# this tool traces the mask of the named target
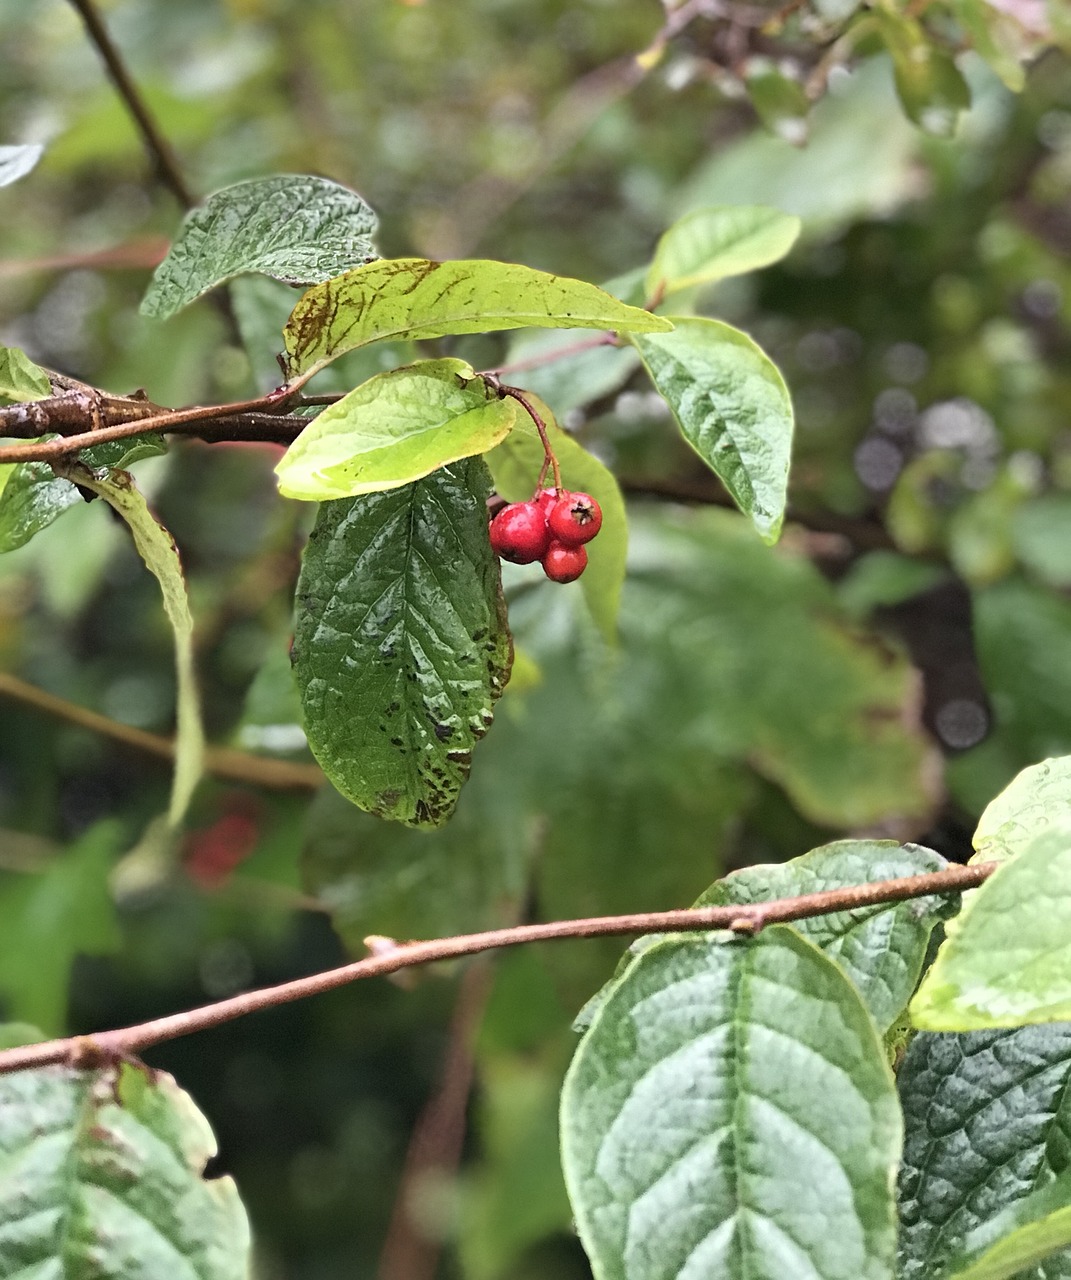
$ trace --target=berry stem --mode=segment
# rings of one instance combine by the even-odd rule
[[[523,392],[513,387],[502,385],[500,389],[503,394],[517,400],[524,408],[534,423],[545,451],[545,462],[540,474],[538,488],[544,484],[548,464],[552,471],[555,489],[560,491],[562,487],[559,464],[549,441],[546,424],[533,404]]]

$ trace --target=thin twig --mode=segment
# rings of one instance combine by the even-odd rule
[[[750,935],[769,924],[882,905],[935,894],[959,892],[980,885],[998,868],[996,863],[949,867],[939,872],[870,883],[762,903],[686,909],[520,925],[468,935],[402,943],[351,964],[256,991],[246,992],[202,1007],[123,1028],[85,1036],[76,1036],[0,1051],[0,1074],[57,1063],[87,1067],[135,1055],[157,1044],[218,1026],[240,1017],[333,990],[356,981],[397,972],[404,969],[523,944],[569,938],[728,929]]]
[[[606,332],[572,343],[550,351],[506,364],[492,370],[486,371],[500,377],[526,371],[604,346],[613,346],[617,344],[616,334]]]
[[[81,449],[114,440],[128,438],[148,432],[172,432],[186,425],[203,423],[250,414],[265,414],[277,409],[281,413],[285,408],[290,394],[297,391],[312,375],[303,375],[283,390],[250,400],[215,406],[196,406],[179,410],[167,410],[134,421],[99,427],[57,439],[24,446],[6,446],[0,449],[0,461],[7,463],[46,461],[76,453]],[[31,416],[44,401],[32,401],[9,407]],[[4,422],[5,410],[0,409],[0,433]]]
[[[474,1041],[491,992],[492,968],[486,960],[473,963],[461,977],[438,1089],[419,1116],[412,1133],[388,1231],[379,1259],[377,1280],[434,1280],[442,1247],[441,1238],[429,1236],[421,1226],[418,1199],[428,1191],[431,1179],[446,1179],[455,1174],[460,1161],[466,1128],[466,1115],[475,1069]]]
[[[0,698],[6,698],[163,760],[174,760],[174,742],[169,738],[126,725],[40,689],[10,674],[0,672]],[[276,760],[229,748],[210,746],[206,749],[205,771],[218,778],[282,790],[316,790],[323,784],[323,772],[314,764]]]
[[[190,209],[196,201],[182,175],[174,151],[158,126],[99,15],[92,0],[69,0],[81,16],[91,40],[95,46],[118,92],[134,121],[158,176],[185,209]]]

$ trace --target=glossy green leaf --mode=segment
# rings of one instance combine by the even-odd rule
[[[945,1280],[1011,1280],[1030,1267],[1071,1245],[1071,1172],[1066,1172],[1053,1182],[1035,1191],[972,1230],[945,1270]]]
[[[36,144],[0,146],[0,187],[9,185],[27,174],[35,167],[43,153],[43,147]]]
[[[873,11],[893,62],[896,88],[905,112],[910,119],[926,132],[942,138],[955,135],[960,116],[971,104],[970,89],[950,54],[935,43],[916,20],[880,6]]]
[[[508,678],[512,650],[496,564],[487,535],[488,472],[481,460],[469,458],[399,489],[321,505],[304,557],[298,589],[294,659],[310,746],[334,786],[361,808],[416,826],[438,826],[449,817],[470,767],[472,750],[492,722],[493,707]]]
[[[57,519],[65,510],[84,501],[75,485],[56,476],[50,465],[44,462],[0,466],[0,552],[11,551],[26,544],[34,535]]]
[[[47,373],[29,359],[20,348],[0,346],[0,402],[16,402],[40,399],[51,394],[51,384]]]
[[[234,184],[211,195],[202,205],[187,214],[168,253],[155,272],[141,306],[142,314],[164,320],[210,289],[241,273],[258,272],[297,286],[323,281],[376,256],[372,240],[377,217],[359,195],[338,183],[309,175],[281,175]]]
[[[886,1031],[901,1015],[917,985],[934,925],[956,908],[946,899],[932,897],[895,904],[827,914],[794,922],[793,927],[839,963],[860,993],[880,1031]],[[945,860],[929,849],[887,841],[844,840],[823,846],[785,863],[747,867],[713,884],[695,905],[744,904],[797,896],[875,881],[936,872],[946,866]]]
[[[616,479],[607,467],[556,425],[546,405],[535,399],[536,406],[547,425],[549,438],[560,464],[563,486],[574,491],[587,492],[599,502],[604,518],[599,535],[588,544],[588,566],[578,583],[593,619],[607,641],[614,643],[626,566],[628,533],[624,500]],[[532,496],[544,459],[544,449],[530,417],[522,410],[518,415],[515,430],[486,457],[498,492],[509,501],[524,501]]]
[[[662,332],[672,328],[671,322],[620,302],[593,284],[541,272],[523,265],[483,260],[436,262],[414,257],[373,263],[348,272],[308,290],[295,307],[283,333],[292,374],[309,374],[352,349],[386,338],[419,338],[530,327],[565,329],[590,328],[631,332]]]
[[[6,1277],[41,1278],[106,1276],[134,1280],[168,1276],[215,1280],[240,1280],[251,1272],[250,1228],[233,1182],[229,1177],[205,1179],[202,1171],[217,1149],[209,1124],[168,1074],[126,1064],[96,1071],[52,1067],[0,1077],[0,1268]]]
[[[120,847],[121,833],[116,823],[102,823],[91,828],[38,873],[6,873],[0,881],[0,987],[7,1015],[36,1024],[52,1035],[64,1031],[70,970],[77,954],[98,955],[114,952],[121,943],[107,879]]]
[[[712,935],[664,940],[637,958],[601,1009],[577,1050],[562,1092],[562,1162],[576,1219],[596,1280],[676,1280],[680,1277],[763,1280],[802,1276],[833,1280],[888,1280],[896,1247],[892,1182],[900,1151],[901,1124],[893,1080],[878,1036],[855,990],[836,964],[788,927],[773,926],[747,944]]]
[[[95,492],[119,514],[129,527],[138,555],[159,583],[164,608],[174,636],[176,673],[176,717],[175,760],[168,816],[169,825],[174,829],[181,823],[202,773],[205,747],[196,674],[193,641],[193,626],[181,564],[174,540],[152,513],[128,472],[112,471],[101,478],[80,464],[75,464],[67,472],[78,484]]]
[[[899,1274],[901,1280],[928,1280],[949,1276],[948,1266],[970,1238],[1005,1211],[1016,1213],[1032,1196],[1068,1170],[1069,1149],[1066,1136],[1071,1124],[1071,1024],[1062,1023],[962,1034],[918,1034],[912,1040],[898,1074],[907,1134],[899,1180],[900,1217]],[[1023,1275],[1024,1280],[1066,1280],[1071,1274],[1071,1254],[1066,1253]]]
[[[708,318],[680,318],[672,334],[632,336],[658,391],[666,398],[686,439],[724,484],[736,503],[750,517],[764,541],[776,541],[784,517],[794,418],[789,392],[776,366],[750,337],[729,325]]]
[[[1071,823],[1038,830],[1012,861],[1004,864],[975,892],[969,895],[959,917],[947,925],[947,937],[910,1007],[913,1025],[928,1030],[967,1030],[1071,1019]]]
[[[1024,770],[986,807],[979,820],[973,839],[978,861],[1001,860],[1014,856],[1026,849],[1040,832],[1065,825],[1071,804],[1071,757],[1064,756],[1043,761]]]
[[[0,552],[13,550],[23,545],[67,510],[85,501],[76,486],[60,476],[45,461],[0,466]],[[142,458],[166,454],[166,445],[160,435],[148,434],[106,443],[81,451],[80,458],[90,467],[123,467]]]
[[[517,417],[517,401],[500,396],[463,360],[445,359],[425,361],[373,377],[327,408],[304,429],[275,468],[281,494],[292,498],[321,501],[387,490],[419,479],[441,466],[491,449],[509,433]]]
[[[764,206],[726,206],[696,209],[677,221],[661,238],[646,278],[648,296],[668,295],[693,286],[713,283],[724,278],[749,272],[778,261],[789,252],[801,229],[801,219]]]

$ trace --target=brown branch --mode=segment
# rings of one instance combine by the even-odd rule
[[[958,892],[978,886],[998,868],[996,863],[949,867],[939,872],[865,884],[756,904],[695,908],[524,925],[447,938],[377,946],[376,954],[351,964],[136,1025],[91,1035],[71,1037],[0,1051],[0,1074],[57,1063],[90,1066],[134,1055],[163,1042],[218,1026],[240,1017],[342,987],[356,981],[397,972],[404,969],[523,944],[560,939],[725,929],[752,935],[768,924],[887,904],[936,894]]]
[[[202,424],[224,421],[239,423],[251,416],[259,429],[266,417],[284,414],[289,399],[312,375],[303,375],[282,389],[254,399],[222,405],[192,407],[176,410],[164,410],[152,405],[149,416],[137,417],[138,400],[118,397],[102,397],[100,405],[87,403],[89,397],[73,392],[39,401],[30,401],[0,409],[0,435],[33,431],[39,434],[57,429],[57,420],[72,426],[63,416],[68,413],[81,412],[80,425],[90,424],[90,429],[65,435],[61,438],[22,446],[0,447],[0,463],[48,461],[75,453],[84,448],[153,431],[173,433],[181,430],[198,435]],[[113,412],[119,416],[128,415],[128,420],[92,427],[95,418],[103,419]],[[308,419],[291,417],[286,420],[292,425],[291,440],[307,423]],[[250,439],[249,432],[233,438]]]
[[[196,202],[184,180],[174,151],[158,126],[99,15],[92,0],[69,0],[81,16],[91,40],[95,46],[118,92],[135,123],[158,177],[186,210]]]
[[[429,1236],[420,1224],[419,1199],[432,1179],[446,1179],[455,1174],[460,1161],[466,1128],[466,1114],[475,1071],[474,1041],[491,992],[492,967],[485,961],[477,961],[463,972],[450,1028],[439,1088],[422,1111],[413,1130],[387,1234],[379,1259],[377,1280],[434,1280],[442,1247],[441,1239]]]
[[[169,738],[126,725],[40,689],[12,675],[0,672],[0,697],[14,701],[142,752],[167,761],[174,760],[174,742]],[[281,790],[316,790],[323,784],[323,774],[317,765],[272,759],[225,747],[210,746],[206,749],[205,771],[218,778]]]
[[[538,368],[546,364],[604,346],[613,346],[617,344],[617,336],[608,332],[599,334],[529,358],[518,360],[485,372],[501,377]]]

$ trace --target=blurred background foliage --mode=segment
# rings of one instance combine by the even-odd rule
[[[6,1013],[55,1031],[119,1025],[361,955],[366,934],[424,937],[514,921],[685,905],[727,868],[790,857],[843,832],[913,839],[963,859],[979,809],[1025,763],[1071,751],[1071,26],[1059,0],[864,6],[845,0],[775,6],[708,0],[666,14],[654,0],[307,0],[114,0],[101,11],[196,193],[275,171],[318,172],[357,188],[380,214],[382,253],[499,257],[598,281],[641,266],[672,219],[704,203],[768,203],[804,218],[802,241],[782,265],[708,289],[695,304],[747,329],[785,371],[799,416],[788,529],[779,549],[764,548],[676,434],[628,355],[607,350],[521,375],[617,473],[630,497],[631,561],[618,653],[606,652],[575,593],[506,573],[519,665],[452,824],[434,835],[396,829],[357,812],[332,793],[203,782],[178,868],[141,867],[122,857],[167,802],[167,766],[29,704],[17,686],[0,686],[0,993]],[[621,946],[584,941],[504,955],[478,966],[341,991],[154,1051],[208,1112],[252,1214],[262,1277],[483,1280],[584,1277],[556,1161],[556,1101],[576,1010],[613,968]],[[219,310],[201,302],[162,327],[139,318],[136,305],[181,212],[153,171],[73,9],[57,0],[0,0],[0,142],[46,145],[35,171],[2,192],[0,340],[92,384],[173,404],[235,399],[272,384],[275,329],[294,295],[247,280],[231,299],[247,337],[260,323],[261,344],[244,351]],[[189,576],[210,739],[252,751],[305,760],[287,659],[293,585],[310,510],[275,497],[272,448],[187,443],[134,469],[179,546]],[[11,676],[129,725],[168,734],[175,709],[171,644],[156,588],[102,503],[79,506],[0,564],[0,668]],[[531,353],[532,338],[446,344],[482,368]],[[408,356],[378,349],[349,367],[351,381]]]

